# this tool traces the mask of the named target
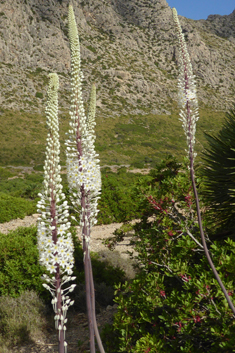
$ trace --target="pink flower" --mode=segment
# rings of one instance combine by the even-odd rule
[[[196,323],[201,321],[201,320],[200,316],[196,315],[194,318],[194,322]]]

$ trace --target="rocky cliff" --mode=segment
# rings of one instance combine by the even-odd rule
[[[98,114],[106,116],[130,113],[137,114],[154,113],[168,113],[177,99],[177,62],[178,54],[176,34],[173,26],[171,10],[165,0],[74,0],[73,4],[80,36],[85,98],[92,82],[96,82],[98,93]],[[67,9],[69,0],[0,0],[0,82],[1,88],[0,103],[3,108],[43,112],[46,92],[47,74],[55,71],[59,74],[61,86],[60,102],[62,111],[69,107],[69,79],[70,59],[67,32]],[[208,106],[220,110],[228,109],[234,100],[235,80],[235,10],[230,16],[209,16],[207,20],[194,21],[180,16],[180,20],[187,43],[197,81],[199,102],[201,106]]]

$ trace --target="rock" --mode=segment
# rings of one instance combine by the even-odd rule
[[[124,114],[146,114],[146,107],[151,106],[151,111],[164,113],[162,105],[170,100],[177,101],[178,49],[177,39],[172,19],[172,11],[165,0],[112,0],[108,1],[90,0],[78,0],[73,4],[81,43],[82,65],[84,73],[84,100],[88,97],[91,83],[96,80],[97,88],[97,113],[106,116]],[[62,111],[69,108],[68,98],[70,89],[69,80],[70,57],[67,33],[68,29],[67,12],[69,0],[57,1],[47,0],[40,2],[33,0],[10,0],[0,3],[0,73],[1,95],[0,102],[2,108],[19,109],[44,113],[44,100],[34,97],[38,91],[46,94],[47,76],[49,72],[57,72],[60,77],[60,106]],[[235,55],[235,29],[234,25],[235,11],[228,16],[210,15],[207,20],[195,21],[179,16],[190,54],[194,73],[197,78],[199,104],[205,104],[217,109],[228,109],[226,101],[233,100],[235,87],[233,62]],[[101,104],[119,96],[125,99],[125,104],[121,100],[116,100],[111,104]],[[168,104],[165,113],[170,111]]]

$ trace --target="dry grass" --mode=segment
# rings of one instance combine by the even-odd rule
[[[0,352],[2,353],[9,352],[9,348],[16,345],[21,345],[22,343],[35,341],[37,338],[42,336],[42,331],[46,324],[46,311],[45,306],[36,293],[32,291],[26,291],[19,298],[4,297],[0,297]]]

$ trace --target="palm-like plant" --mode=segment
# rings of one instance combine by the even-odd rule
[[[201,171],[204,181],[204,185],[205,187],[203,193],[212,211],[216,211],[216,221],[226,229],[232,228],[235,224],[235,210],[234,206],[235,202],[235,103],[233,107],[226,115],[226,118],[222,127],[217,135],[205,134],[209,145],[203,153],[203,167]]]

